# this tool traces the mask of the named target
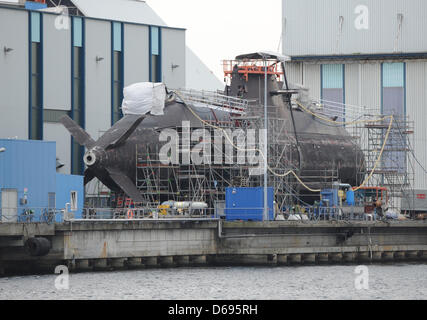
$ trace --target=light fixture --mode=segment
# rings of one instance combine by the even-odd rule
[[[14,50],[13,48],[9,48],[5,46],[4,47],[4,52],[5,54],[10,52]]]
[[[173,70],[181,66],[179,65],[177,65],[172,63],[171,67],[172,69]]]
[[[59,158],[56,158],[56,168],[57,170],[65,166],[65,164],[61,162]]]
[[[96,61],[97,63],[104,60],[104,58],[99,56],[96,56]]]
[[[7,151],[5,150],[7,149],[3,147],[1,148],[0,149],[0,153]]]

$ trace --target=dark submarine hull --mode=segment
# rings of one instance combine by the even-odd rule
[[[63,118],[63,123],[79,143],[88,149],[84,159],[88,168],[85,173],[85,185],[96,177],[107,187],[116,192],[124,192],[136,202],[144,202],[140,192],[136,187],[136,174],[137,152],[154,154],[161,146],[159,139],[160,132],[164,129],[181,127],[183,121],[189,121],[192,129],[203,128],[203,124],[198,118],[211,121],[214,117],[217,121],[233,121],[237,117],[227,112],[212,110],[208,113],[195,107],[193,109],[199,116],[194,116],[187,106],[178,99],[170,98],[165,107],[163,116],[144,116],[128,115],[115,124],[101,139],[95,142],[80,128],[70,119]],[[279,118],[288,120],[289,128],[283,134],[292,134],[295,142],[292,146],[292,155],[293,167],[297,169],[298,175],[313,189],[320,189],[330,187],[324,180],[325,172],[331,172],[331,168],[336,170],[339,182],[356,186],[360,185],[364,177],[364,157],[360,148],[353,143],[351,137],[342,125],[336,125],[322,121],[300,110],[294,110],[290,103],[291,95],[276,94],[282,89],[281,83],[273,76],[269,76],[267,88],[269,112],[273,110]],[[264,103],[264,75],[249,75],[248,80],[240,76],[237,71],[233,75],[231,85],[227,89],[227,95],[250,100],[257,100],[259,109]],[[292,188],[298,192],[305,200],[310,201],[312,193],[300,184],[295,182]],[[242,86],[246,89],[242,97],[241,90]],[[163,201],[169,199],[157,199]]]

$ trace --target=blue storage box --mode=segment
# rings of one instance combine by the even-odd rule
[[[264,188],[259,187],[257,188],[226,188],[226,206],[225,213],[227,221],[234,221],[238,220],[247,221],[263,221],[264,201]],[[274,221],[274,195],[273,188],[269,187],[268,190],[268,198],[267,196],[269,212],[268,217],[270,221]]]
[[[334,189],[326,189],[321,191],[321,204],[322,206],[335,207],[339,205],[338,198],[338,190]],[[329,203],[328,204],[328,205],[325,204]]]

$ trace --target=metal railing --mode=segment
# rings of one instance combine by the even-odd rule
[[[262,221],[263,217],[263,208],[215,208],[193,209],[192,208],[180,209],[172,208],[145,207],[141,208],[84,208],[81,215],[65,210],[42,208],[4,208],[0,209],[0,223],[44,223],[48,224],[61,223],[71,220],[148,220],[192,219],[203,220],[222,219],[230,221]],[[268,220],[281,221],[312,222],[314,223],[322,221],[380,221],[387,220],[386,214],[379,215],[374,211],[370,215],[350,207],[345,210],[337,207],[305,206],[294,208],[288,208],[282,212],[274,211],[273,219]],[[271,212],[268,216],[271,218]]]
[[[262,221],[264,208],[217,208],[195,209],[188,209],[182,210],[171,208],[164,209],[156,207],[146,208],[119,208],[115,209],[109,208],[85,208],[83,211],[82,219],[87,220],[151,220],[174,219],[222,219],[230,221]],[[307,206],[296,209],[289,208],[283,212],[274,212],[272,221],[309,221],[313,222],[328,221],[377,221],[385,219],[385,215],[382,217],[374,212],[371,214],[366,214],[358,210],[349,208],[345,211],[341,208],[336,207]],[[271,212],[269,216],[271,219]]]
[[[179,94],[188,102],[192,104],[196,107],[202,107],[229,112],[235,114],[244,114],[249,105],[249,101],[244,99],[223,95],[216,92],[205,91],[189,90],[178,90]]]
[[[60,223],[64,221],[64,217],[67,218],[67,214],[65,209],[55,209],[43,207],[31,207],[27,208],[17,207],[12,207],[8,208],[2,207],[4,208],[0,208],[0,223],[45,223],[49,224],[54,223]],[[68,213],[69,216],[72,216],[72,213]]]
[[[87,208],[83,209],[82,219],[89,220],[131,220],[154,219],[173,219],[177,218],[206,219],[215,219],[220,218],[216,210],[207,208],[205,209],[189,209],[183,210],[168,208],[167,209],[154,207],[152,208],[142,207],[140,208]]]

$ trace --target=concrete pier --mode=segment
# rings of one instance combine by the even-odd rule
[[[269,254],[271,255],[267,255],[267,264],[270,265],[277,265],[277,254]]]
[[[329,257],[328,253],[319,253],[317,256],[317,262],[320,264],[327,264],[329,261]]]
[[[395,261],[404,261],[406,257],[406,256],[404,251],[398,251],[394,253],[394,257]]]
[[[181,267],[185,267],[190,265],[190,257],[188,256],[175,256],[174,259],[174,261],[176,265]]]
[[[278,256],[277,254],[277,263],[279,266],[283,266],[288,265],[288,255],[279,254]]]
[[[354,263],[356,259],[356,254],[353,252],[347,252],[343,253],[343,261],[347,263]]]
[[[381,222],[375,221],[345,222],[334,221],[302,222],[275,221],[267,222],[234,222],[190,219],[176,220],[158,219],[160,220],[101,220],[75,221],[58,224],[0,224],[0,271],[6,273],[25,273],[43,266],[54,266],[61,264],[69,266],[71,271],[106,270],[113,268],[139,268],[220,265],[224,266],[243,265],[277,265],[281,266],[320,263],[324,264],[397,261],[412,260],[427,260],[427,222],[417,221]],[[24,250],[24,240],[30,237],[44,237],[53,245],[45,256],[34,258]],[[336,242],[344,234],[352,234],[344,241]]]
[[[389,262],[394,261],[394,252],[386,251],[384,252],[383,253],[383,261],[385,262]]]
[[[302,254],[291,254],[288,256],[288,260],[291,265],[300,265],[302,262]]]
[[[78,271],[89,271],[93,269],[91,265],[90,264],[88,259],[83,259],[79,260],[76,260],[75,263],[75,269]]]
[[[413,261],[417,261],[418,259],[418,251],[408,251],[405,253],[406,259],[406,260]]]
[[[198,256],[190,256],[190,264],[193,266],[205,266],[207,263],[207,259],[206,255],[202,255]]]
[[[372,253],[372,261],[375,262],[381,262],[382,260],[382,252],[378,251],[376,251]]]
[[[118,270],[123,269],[125,269],[125,263],[126,259],[124,258],[114,258],[116,259],[112,259],[109,261],[109,265],[113,268]]]
[[[254,266],[263,265],[267,265],[268,263],[268,256],[266,255],[241,255],[240,257],[239,255],[239,260],[240,264],[245,265]]]
[[[133,269],[134,268],[141,268],[143,267],[142,260],[141,258],[133,257],[132,258],[128,258],[126,262],[126,266],[129,268]]]
[[[164,257],[160,257],[159,256],[158,261],[160,265],[160,266],[165,267],[171,267],[175,266],[173,258],[173,256],[166,256]]]
[[[316,255],[314,254],[304,254],[303,256],[303,260],[304,264],[308,265],[312,265],[316,263]]]
[[[143,259],[142,257],[142,262],[145,267],[154,267],[158,266],[158,258],[156,257],[144,257]]]
[[[333,253],[331,254],[330,255],[330,261],[334,263],[338,263],[342,262],[343,258],[343,254],[341,253]]]
[[[362,262],[369,262],[371,260],[370,257],[370,252],[361,252],[357,253],[357,261]]]
[[[101,271],[108,270],[111,268],[108,265],[108,260],[105,258],[101,259],[96,259],[92,261],[92,265],[94,269],[94,270]]]

